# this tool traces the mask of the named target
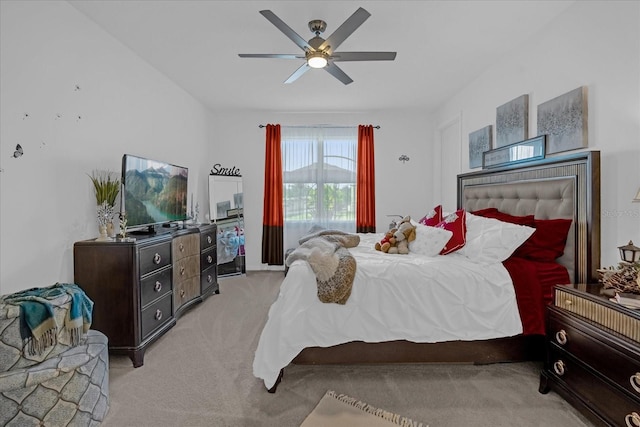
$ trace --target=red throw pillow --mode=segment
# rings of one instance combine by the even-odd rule
[[[438,205],[428,213],[421,219],[420,218],[419,223],[428,226],[435,226],[439,224],[443,220],[442,211],[442,205]]]
[[[478,216],[489,217],[488,215],[494,214],[500,211],[496,208],[484,208],[486,209],[482,209],[475,211],[471,211],[470,213]]]
[[[524,225],[532,227],[535,227],[534,215],[519,216],[515,216],[507,213],[502,212],[495,208],[487,208],[478,211],[472,212],[474,215],[483,216],[483,217],[497,219],[504,222],[520,225]]]
[[[462,209],[450,214],[435,226],[453,232],[452,236],[440,252],[441,255],[445,255],[453,252],[463,247],[466,243],[466,215],[465,210]]]
[[[534,220],[536,230],[530,238],[526,241],[514,252],[513,256],[544,262],[552,262],[563,255],[566,242],[569,230],[572,223],[572,219],[561,219],[539,220]]]

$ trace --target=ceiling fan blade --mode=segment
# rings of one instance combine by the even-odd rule
[[[267,58],[288,59],[304,59],[305,57],[304,55],[288,54],[238,54],[239,57],[244,58]]]
[[[306,51],[309,50],[314,51],[314,49],[310,46],[306,40],[305,40],[292,29],[271,11],[269,10],[263,10],[259,12],[282,32],[297,45],[302,49]]]
[[[331,62],[330,61],[324,69],[339,80],[344,84],[347,85],[353,82],[353,80],[341,69],[338,66]]]
[[[283,83],[287,84],[291,83],[295,81],[307,71],[311,68],[306,62],[301,66]]]
[[[329,52],[333,52],[349,36],[372,15],[361,7],[355,12],[337,29],[319,46],[318,50],[324,50],[329,48]]]
[[[334,61],[375,61],[394,60],[396,56],[396,52],[336,52],[331,55],[331,59]]]

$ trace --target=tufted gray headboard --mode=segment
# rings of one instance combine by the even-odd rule
[[[540,161],[458,175],[458,207],[471,211],[492,207],[513,215],[533,215],[538,219],[569,218],[573,220],[563,256],[557,261],[566,267],[573,283],[586,283],[595,280],[600,263],[600,151],[589,151],[565,156],[548,158]]]

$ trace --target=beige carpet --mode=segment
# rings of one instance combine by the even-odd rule
[[[552,391],[545,395],[538,393],[540,363],[519,363],[478,366],[468,365],[408,365],[288,366],[275,394],[268,393],[262,381],[253,376],[252,366],[255,349],[270,306],[277,296],[283,272],[250,272],[245,276],[220,280],[221,293],[195,306],[178,319],[177,324],[147,350],[142,368],[134,368],[126,356],[110,356],[110,410],[101,427],[173,427],[177,426],[218,427],[298,427],[319,403],[328,390],[346,394],[373,406],[437,427],[460,426],[489,427],[537,426],[544,427],[587,427],[592,426],[565,401]]]
[[[331,390],[323,396],[321,400],[311,413],[305,419],[300,427],[395,427],[429,427],[424,424],[385,410],[383,409],[374,407],[366,403],[349,396],[342,394],[337,394]]]

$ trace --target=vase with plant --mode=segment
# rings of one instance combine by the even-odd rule
[[[90,176],[94,187],[94,193],[96,198],[97,208],[97,215],[98,225],[100,236],[95,240],[100,241],[107,241],[111,240],[108,233],[107,229],[109,225],[113,226],[112,221],[115,210],[115,201],[120,189],[120,181],[115,172],[104,170],[94,170]]]

